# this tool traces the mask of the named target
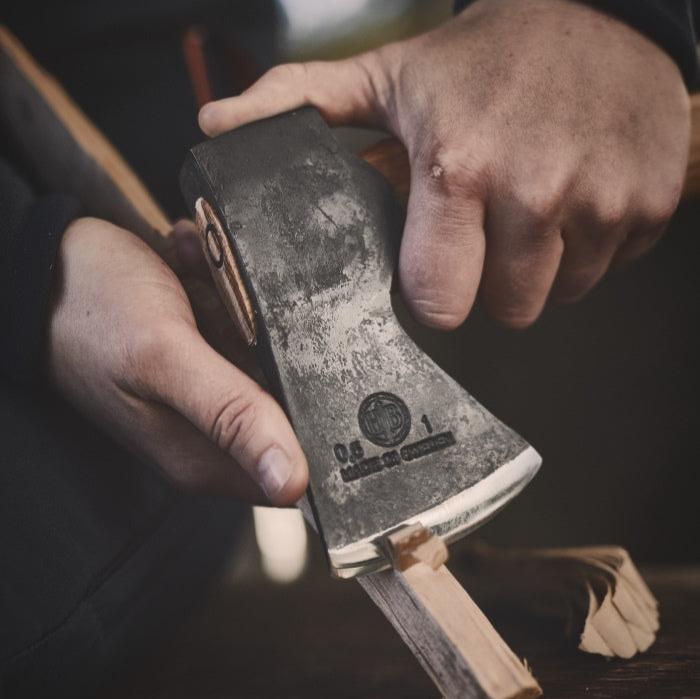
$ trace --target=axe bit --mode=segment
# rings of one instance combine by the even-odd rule
[[[398,255],[403,213],[381,174],[341,146],[315,108],[305,108],[241,127],[190,149],[179,179],[188,206],[198,225],[202,246],[227,310],[246,341],[254,347],[272,392],[285,408],[308,460],[310,472],[308,498],[334,575],[347,578],[391,566],[381,542],[395,528],[418,522],[449,543],[485,522],[526,486],[541,464],[540,456],[523,439],[489,413],[415,345],[398,322],[391,305],[390,286]]]

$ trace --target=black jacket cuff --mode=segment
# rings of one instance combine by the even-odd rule
[[[0,372],[15,382],[37,382],[43,375],[43,360],[50,299],[58,251],[63,233],[70,222],[79,216],[78,200],[66,195],[53,194],[35,200],[25,211],[22,223],[9,232],[9,236],[2,243],[4,260],[0,280],[0,293],[2,300],[0,315],[3,331],[0,343]]]

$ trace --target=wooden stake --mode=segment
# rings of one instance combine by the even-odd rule
[[[447,550],[443,542],[418,524],[390,534],[387,544],[397,568],[357,578],[359,583],[392,624],[445,697],[463,697],[485,699],[522,699],[541,696],[542,692],[536,680],[510,649],[477,606],[445,566]]]

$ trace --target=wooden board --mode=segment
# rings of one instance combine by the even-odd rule
[[[358,585],[329,581],[319,559],[308,574],[294,584],[276,585],[251,572],[221,584],[207,599],[202,610],[185,626],[157,649],[131,675],[118,677],[98,699],[220,699],[224,697],[254,697],[258,699],[289,697],[348,699],[372,698],[437,699],[439,694],[374,606],[368,604]],[[629,660],[611,660],[579,652],[563,641],[547,624],[534,624],[517,616],[505,614],[495,618],[499,632],[520,657],[525,657],[535,669],[545,697],[560,699],[627,699],[631,697],[650,699],[698,698],[700,694],[700,567],[647,569],[641,571],[660,603],[664,623],[657,641],[648,652]],[[468,585],[469,575],[453,563],[453,572],[462,584]],[[255,548],[252,531],[247,545]],[[247,550],[243,541],[238,550]]]

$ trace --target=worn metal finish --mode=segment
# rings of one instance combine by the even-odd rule
[[[390,302],[390,285],[398,253],[402,215],[381,175],[355,156],[344,151],[316,110],[307,108],[242,127],[191,149],[181,173],[181,187],[192,212],[201,196],[209,203],[225,230],[253,307],[258,355],[273,392],[285,408],[308,458],[311,476],[308,495],[335,574],[345,577],[386,566],[377,539],[402,523],[419,521],[447,540],[460,536],[488,518],[526,485],[541,464],[538,455],[524,440],[490,414],[416,346],[397,321]]]

